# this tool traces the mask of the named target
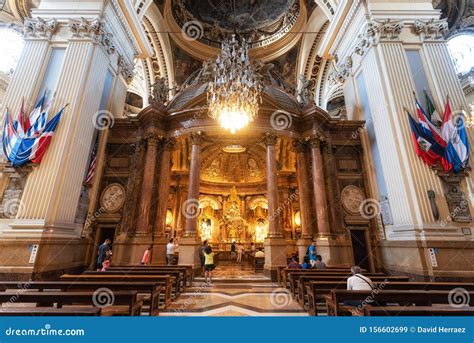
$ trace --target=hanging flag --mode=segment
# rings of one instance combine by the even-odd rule
[[[97,154],[98,147],[98,143],[96,140],[96,143],[94,145],[91,156],[91,159],[87,175],[84,183],[87,185],[91,185],[95,173]],[[97,136],[98,138],[98,133]]]
[[[405,109],[408,116],[412,134],[412,138],[416,154],[428,165],[432,167],[436,166],[442,155],[443,157],[444,150],[434,139],[431,135],[425,135],[425,131],[418,122],[417,123],[408,110]]]
[[[17,131],[20,137],[24,137],[25,133],[24,127],[25,123],[25,116],[24,101],[24,97],[22,97],[22,101],[20,111],[18,115],[16,120],[17,124]]]
[[[42,114],[45,101],[46,97],[46,91],[44,91],[43,95],[37,102],[33,110],[29,116],[26,119],[24,124],[24,128],[25,132],[29,131],[31,126],[35,123],[41,115]]]
[[[443,138],[447,143],[446,151],[445,155],[455,172],[458,172],[468,166],[469,162],[469,145],[464,120],[462,117],[453,118],[449,98],[448,97],[443,118],[442,130],[441,131]]]
[[[40,137],[36,138],[35,145],[30,157],[31,162],[36,163],[40,163],[48,147],[51,142],[52,138],[66,106],[61,109],[46,125],[43,132]]]
[[[418,100],[415,98],[416,105],[419,122],[420,127],[423,132],[424,136],[429,138],[437,142],[442,149],[435,148],[433,151],[440,154],[439,159],[442,166],[445,171],[448,171],[452,169],[452,165],[446,157],[445,154],[445,150],[447,145],[446,141],[442,137],[441,132],[427,117],[425,113]]]
[[[440,127],[442,123],[442,120],[439,113],[433,103],[428,93],[425,88],[424,92],[427,109],[427,116],[429,120],[437,126]]]

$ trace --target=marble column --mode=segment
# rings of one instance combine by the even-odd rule
[[[136,235],[141,236],[147,236],[151,234],[150,225],[150,213],[153,189],[155,181],[155,174],[157,151],[157,147],[159,138],[155,133],[150,133],[144,136],[147,143],[146,157],[145,162],[139,207],[138,213]]]
[[[305,153],[307,148],[306,142],[302,139],[294,141],[293,144],[297,154],[297,172],[298,190],[301,219],[301,228],[302,232],[301,237],[297,242],[297,244],[300,262],[303,262],[306,251],[312,240],[312,228],[310,209],[310,199],[309,190],[310,182],[308,177],[308,173]]]
[[[172,138],[163,140],[163,149],[161,155],[160,176],[158,191],[158,196],[159,196],[153,236],[154,236],[154,244],[152,258],[152,262],[161,263],[165,263],[166,259],[166,253],[165,249],[167,241],[165,233],[166,223],[166,216],[170,186],[171,170],[171,154],[176,142],[174,138]]]
[[[321,142],[318,137],[314,137],[310,140],[311,152],[312,174],[313,183],[314,203],[317,220],[318,236],[327,237],[330,233],[328,218],[326,192],[323,162],[321,152]]]
[[[186,218],[185,227],[185,232],[180,244],[179,264],[192,265],[197,272],[200,266],[199,253],[199,248],[201,244],[201,240],[198,234],[197,227],[199,208],[200,176],[201,155],[200,157],[201,147],[204,137],[203,133],[199,131],[191,133],[189,140],[192,146],[191,151],[191,158],[189,178],[188,193],[187,199],[181,205],[181,211]]]
[[[267,190],[269,233],[264,243],[265,249],[265,260],[264,271],[267,276],[271,276],[272,279],[276,279],[276,270],[278,266],[286,265],[286,240],[284,239],[280,223],[279,216],[283,209],[284,204],[279,204],[278,193],[278,180],[277,167],[276,150],[277,136],[272,133],[268,133],[262,138],[266,147],[267,156],[266,160],[267,182]]]

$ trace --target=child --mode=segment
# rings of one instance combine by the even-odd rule
[[[112,252],[110,249],[109,251],[107,251],[105,259],[102,264],[102,268],[101,271],[104,272],[110,267]]]
[[[205,283],[207,283],[209,278],[209,283],[212,283],[212,269],[213,271],[215,267],[214,264],[214,254],[211,247],[207,246],[205,249],[204,254],[204,259],[205,279]]]

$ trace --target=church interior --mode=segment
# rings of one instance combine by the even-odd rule
[[[232,316],[321,316],[474,315],[474,181],[470,165],[474,135],[474,1],[470,0],[201,0],[0,0],[0,90],[2,149],[0,164],[0,282],[2,311],[10,314],[87,315]],[[378,302],[348,307],[346,301],[362,301],[368,296],[345,287],[355,265],[371,282],[372,293],[377,289]],[[57,306],[42,306],[54,297]],[[314,267],[320,257],[325,269]]]

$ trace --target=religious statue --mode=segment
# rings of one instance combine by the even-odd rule
[[[166,78],[162,77],[163,78],[158,78],[152,86],[152,100],[165,104],[168,100],[170,88],[168,87],[168,83]]]
[[[311,80],[306,79],[304,75],[300,74],[299,76],[299,80],[298,85],[296,89],[296,93],[297,101],[302,105],[306,105],[310,102],[311,94],[311,88],[314,82]]]

